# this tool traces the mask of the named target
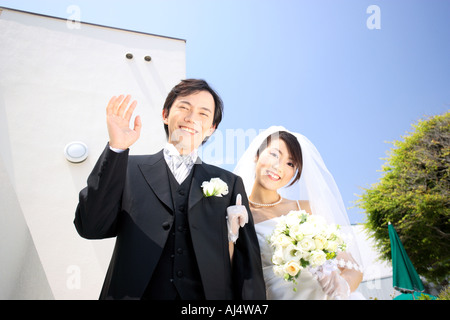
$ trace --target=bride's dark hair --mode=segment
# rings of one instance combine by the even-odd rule
[[[258,159],[260,154],[266,149],[268,145],[270,145],[271,141],[275,139],[280,139],[284,141],[287,145],[288,151],[292,159],[293,163],[297,169],[297,173],[295,177],[289,185],[291,186],[300,179],[303,164],[301,147],[296,137],[290,133],[285,131],[279,131],[270,135],[266,138],[258,149],[256,155]]]

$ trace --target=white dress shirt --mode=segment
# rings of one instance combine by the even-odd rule
[[[170,143],[167,143],[163,150],[165,160],[168,166],[179,184],[183,182],[190,173],[194,165],[198,158],[198,153],[197,149],[193,150],[190,154],[186,155],[181,155],[174,145]]]

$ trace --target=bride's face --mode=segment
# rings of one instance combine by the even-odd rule
[[[256,181],[265,188],[271,190],[277,190],[288,184],[294,176],[296,172],[296,168],[292,160],[285,142],[281,139],[274,139],[259,156],[256,165]]]

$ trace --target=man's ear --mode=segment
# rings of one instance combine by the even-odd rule
[[[204,139],[202,143],[205,143],[215,131],[216,127],[216,125],[214,125],[209,129],[208,130],[207,134],[206,134]]]
[[[208,131],[208,132],[207,136],[211,136],[215,131],[217,126],[215,125],[213,125]]]
[[[166,117],[166,111],[164,108],[162,111],[162,116],[164,124],[168,125],[168,114]]]

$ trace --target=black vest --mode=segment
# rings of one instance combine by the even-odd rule
[[[193,173],[195,169],[195,164],[188,177],[179,185],[169,168],[166,166],[171,189],[174,210],[174,221],[160,259],[144,294],[142,299],[167,300],[179,299],[188,300],[205,299],[203,288],[193,246],[188,223],[187,208],[188,210],[188,197]]]

